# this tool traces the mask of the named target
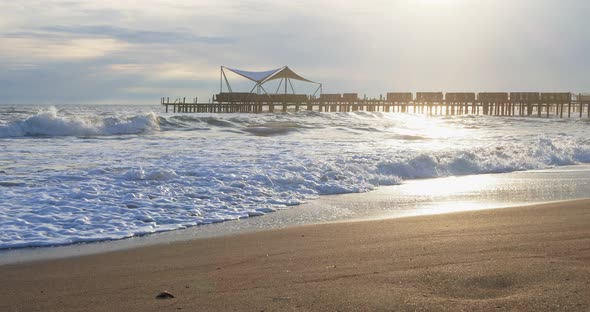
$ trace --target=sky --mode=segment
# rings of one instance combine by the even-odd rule
[[[274,69],[286,65],[304,77],[322,83],[324,93],[354,92],[372,97],[389,92],[445,91],[450,92],[507,91],[590,92],[590,0],[337,0],[263,1],[195,0],[191,1],[139,0],[64,1],[52,0],[0,0],[0,104],[158,104],[161,97],[198,97],[200,102],[205,102],[220,89],[220,66],[256,71]],[[237,76],[227,75],[235,91],[249,91],[248,85]]]

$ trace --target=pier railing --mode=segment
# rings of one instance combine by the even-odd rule
[[[338,112],[368,111],[373,112],[396,112],[419,113],[431,115],[459,115],[468,114],[502,116],[533,116],[542,117],[557,116],[562,118],[576,116],[590,118],[590,94],[580,93],[496,92],[470,93],[417,92],[415,98],[411,92],[389,92],[385,98],[373,99],[360,99],[356,93],[332,94],[322,94],[318,97],[294,94],[280,95],[261,95],[245,93],[222,93],[215,96],[210,103],[199,103],[197,97],[188,100],[184,98],[161,98],[161,103],[165,108],[166,112],[183,113],[249,113],[301,111]]]

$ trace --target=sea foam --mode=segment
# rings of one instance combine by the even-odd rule
[[[48,136],[96,136],[105,135],[136,134],[148,131],[159,130],[157,116],[153,113],[121,119],[113,117],[102,118],[93,116],[87,117],[74,116],[72,117],[58,116],[58,112],[55,107],[51,107],[23,120],[14,121],[4,125],[0,125],[0,137]]]
[[[303,203],[322,195],[369,191],[381,185],[395,185],[409,179],[428,178],[536,169],[590,162],[590,143],[586,137],[590,124],[575,120],[568,121],[479,117],[428,118],[414,115],[373,113],[222,115],[186,115],[139,113],[129,106],[129,112],[121,117],[104,117],[104,111],[93,114],[48,110],[5,123],[0,128],[2,134],[11,133],[10,139],[1,139],[0,170],[0,248],[55,245],[114,239],[257,216]],[[109,135],[140,134],[129,135],[110,140]],[[68,140],[50,136],[71,136]]]

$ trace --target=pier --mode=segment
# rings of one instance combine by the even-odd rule
[[[265,95],[246,93],[236,93],[229,92],[217,94],[210,103],[199,103],[197,97],[187,102],[186,98],[175,98],[171,102],[169,98],[161,98],[161,103],[165,108],[165,112],[182,113],[272,113],[305,111],[328,112],[351,112],[358,111],[416,113],[437,116],[466,115],[464,114],[501,116],[528,116],[545,117],[556,116],[561,118],[578,116],[590,118],[590,94],[519,92],[467,93],[419,92],[415,93],[407,92],[391,92],[378,99],[360,99],[356,93],[332,94],[320,94],[318,97],[298,94],[279,94]]]
[[[356,111],[417,113],[435,116],[449,116],[470,114],[475,115],[510,116],[531,116],[544,117],[557,116],[561,118],[576,116],[590,118],[590,94],[566,92],[430,92],[389,92],[376,98],[359,97],[358,93],[327,94],[322,92],[322,84],[302,77],[286,66],[277,69],[253,72],[220,66],[220,91],[206,103],[199,103],[196,97],[189,101],[185,98],[174,98],[171,102],[169,97],[161,97],[161,103],[167,112],[180,113],[268,113],[310,111],[323,112],[352,112]],[[245,78],[255,84],[249,92],[234,92],[228,78],[229,73],[240,78]],[[299,81],[312,86],[316,90],[311,94],[298,94],[291,80]],[[270,93],[266,90],[276,86],[276,92]]]

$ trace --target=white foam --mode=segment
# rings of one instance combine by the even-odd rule
[[[25,119],[12,122],[0,126],[0,137],[48,136],[95,136],[106,135],[135,134],[148,131],[159,130],[157,116],[153,113],[127,118],[123,120],[114,117],[102,118],[93,116],[89,117],[83,117],[77,116],[73,117],[59,116],[56,107],[51,107]]]
[[[575,121],[563,122],[532,119],[521,123],[514,120],[484,117],[442,118],[430,119],[412,115],[392,115],[375,113],[325,114],[237,115],[181,118],[130,111],[125,117],[95,117],[100,114],[76,113],[62,114],[53,109],[0,125],[0,133],[11,132],[11,139],[3,139],[0,157],[0,248],[55,245],[120,238],[262,215],[314,199],[319,195],[368,191],[380,185],[395,185],[406,179],[424,178],[536,169],[590,161],[590,142],[585,138],[590,124]],[[254,127],[289,128],[298,131],[277,131],[270,135],[253,135],[245,129]],[[123,133],[142,133],[111,140],[109,136]],[[17,138],[36,135],[49,136],[68,136],[68,139],[40,137]],[[149,135],[150,131],[158,128],[158,119],[167,126]],[[365,127],[373,131],[348,131]],[[86,140],[89,135],[97,135],[98,139]],[[210,130],[203,130],[202,123],[209,125]]]

